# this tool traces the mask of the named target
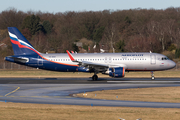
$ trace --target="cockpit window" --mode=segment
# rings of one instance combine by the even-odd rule
[[[162,60],[169,60],[169,58],[167,57],[162,57]]]

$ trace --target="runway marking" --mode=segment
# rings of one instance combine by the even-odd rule
[[[146,82],[156,83],[160,82],[161,83],[169,83],[176,82],[180,83],[180,81],[107,81],[107,82],[111,83],[109,82],[116,83],[128,83],[126,82],[130,83],[134,83],[132,82],[139,83],[143,83],[141,82],[148,83]]]
[[[51,97],[49,96],[40,96],[46,98]]]
[[[60,98],[62,96],[54,96],[54,98]]]
[[[19,87],[13,91],[6,94],[5,96],[7,96],[15,92],[21,88]]]
[[[32,97],[36,98],[40,96],[26,96],[28,97]]]

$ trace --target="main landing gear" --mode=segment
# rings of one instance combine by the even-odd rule
[[[99,78],[98,77],[95,73],[92,77],[92,80],[95,81]]]
[[[153,71],[151,71],[151,79],[154,80],[155,79]]]
[[[94,76],[93,74],[92,79],[94,81],[98,80],[98,76],[96,75],[99,73],[96,69],[94,72]]]

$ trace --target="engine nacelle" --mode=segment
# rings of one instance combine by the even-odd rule
[[[124,77],[125,75],[125,68],[123,67],[119,67],[117,68],[109,68],[109,76],[117,78],[120,77]]]

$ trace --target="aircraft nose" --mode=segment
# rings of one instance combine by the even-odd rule
[[[173,61],[172,60],[170,65],[172,69],[173,68],[176,66],[176,63]]]

